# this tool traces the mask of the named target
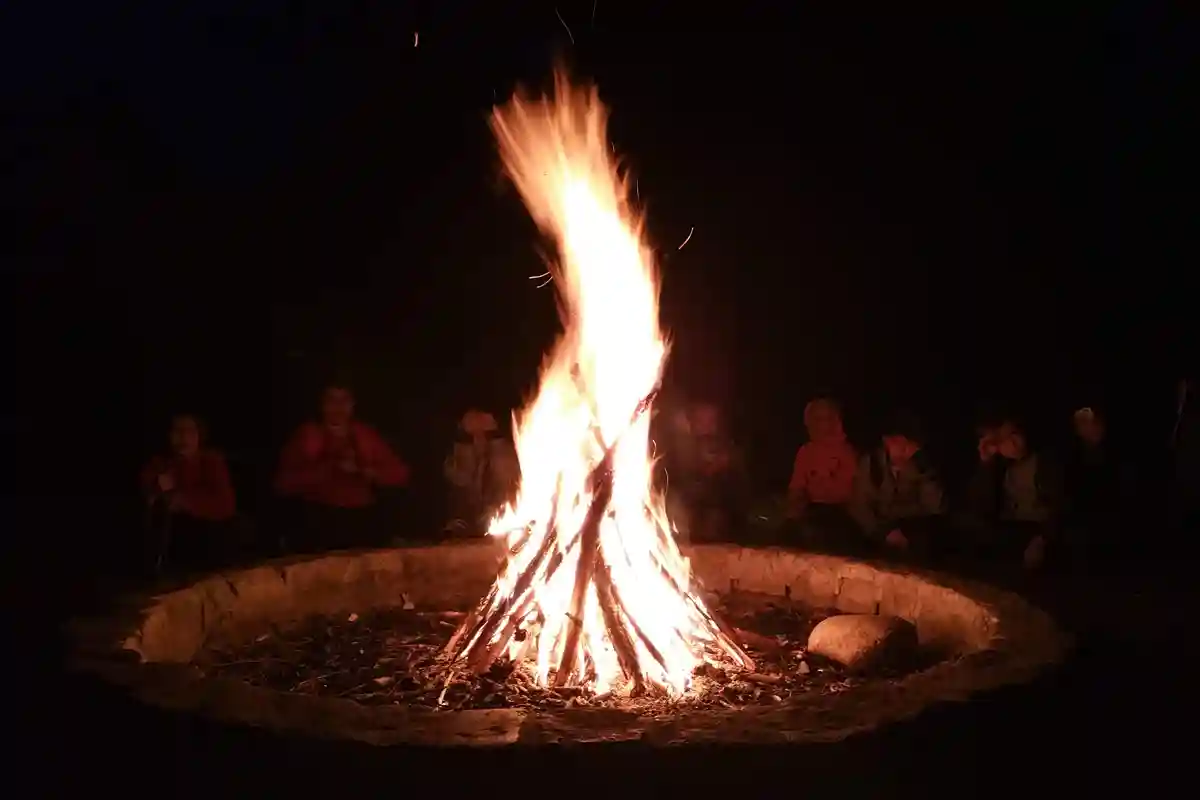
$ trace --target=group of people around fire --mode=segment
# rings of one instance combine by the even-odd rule
[[[860,453],[848,440],[838,402],[822,396],[808,402],[802,415],[808,439],[796,452],[786,495],[765,504],[755,499],[741,449],[734,442],[716,406],[701,403],[661,414],[654,424],[655,474],[679,538],[694,541],[749,539],[856,554],[883,553],[923,560],[963,557],[1040,568],[1048,561],[1079,562],[1113,551],[1123,480],[1109,451],[1105,418],[1093,407],[1078,408],[1072,416],[1073,445],[1067,458],[1053,459],[1031,445],[1019,421],[1001,417],[976,430],[975,466],[961,491],[950,491],[928,450],[919,420],[903,412],[890,419],[876,445]],[[281,450],[273,483],[274,492],[287,508],[281,541],[288,552],[307,552],[386,544],[396,532],[380,514],[379,491],[407,487],[413,470],[371,426],[356,417],[353,391],[333,384],[322,392],[319,419],[301,424]],[[204,425],[196,415],[180,414],[171,421],[167,454],[153,458],[140,474],[148,525],[159,562],[182,568],[207,568],[229,560],[241,541],[255,535],[238,515],[235,493],[224,457],[208,445]],[[473,408],[462,416],[442,465],[446,536],[483,535],[490,517],[517,492],[520,472],[516,449],[493,414]]]

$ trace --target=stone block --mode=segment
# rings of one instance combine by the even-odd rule
[[[918,639],[915,627],[906,620],[869,614],[845,614],[827,618],[819,623],[810,634],[807,648],[810,653],[831,659],[853,670],[866,671],[910,659],[916,654]]]
[[[815,608],[835,608],[839,591],[839,578],[837,572],[831,567],[812,564],[802,581],[798,581],[800,588],[800,595],[797,599]]]
[[[917,582],[908,576],[901,574],[884,575],[880,587],[879,613],[885,615],[899,617],[915,623],[920,614],[920,598]]]
[[[858,578],[844,577],[840,579],[835,607],[842,612],[853,614],[874,614],[878,612],[879,604],[879,589],[874,581]]]

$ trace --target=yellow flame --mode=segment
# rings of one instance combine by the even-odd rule
[[[509,645],[508,656],[533,660],[538,681],[545,684],[562,655],[579,547],[567,547],[584,522],[590,500],[587,477],[614,443],[612,514],[603,520],[600,531],[601,556],[628,613],[642,633],[634,638],[642,681],[678,694],[687,689],[694,670],[718,636],[699,598],[690,595],[690,565],[677,549],[660,497],[653,491],[648,412],[629,427],[640,403],[658,384],[668,350],[658,316],[659,276],[651,249],[644,240],[642,221],[629,204],[627,189],[606,137],[607,111],[595,88],[579,89],[558,73],[553,98],[516,97],[505,107],[495,109],[491,120],[504,165],[536,222],[558,245],[559,263],[552,266],[564,331],[544,362],[537,398],[514,419],[514,436],[521,467],[521,485],[515,502],[501,511],[490,526],[492,535],[508,534],[513,545],[531,529],[523,545],[512,554],[498,578],[498,601],[506,597],[550,531],[557,526],[564,562],[548,580],[539,574],[527,620],[537,634]],[[620,690],[628,686],[606,632],[594,584],[589,588],[584,607],[582,648],[592,662],[593,674],[584,676],[580,659],[578,680],[591,679],[597,692]],[[652,657],[647,642],[660,654],[662,663]]]

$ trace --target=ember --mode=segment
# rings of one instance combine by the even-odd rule
[[[652,493],[648,421],[668,349],[658,318],[658,276],[651,250],[643,240],[641,222],[628,204],[627,178],[619,173],[606,138],[607,112],[594,89],[578,89],[558,74],[554,97],[535,100],[518,97],[492,116],[503,162],[536,222],[557,242],[559,262],[549,266],[558,292],[564,332],[544,363],[537,397],[513,422],[522,475],[518,499],[496,516],[489,533],[509,536],[510,553],[493,587],[447,645],[446,656],[452,667],[481,674],[501,658],[528,670],[538,686],[586,687],[601,693],[659,690],[675,697],[688,689],[698,665],[729,665],[752,672],[754,665],[727,627],[707,609],[674,540],[661,498]]]
[[[724,670],[702,662],[687,696],[674,698],[647,694],[637,699],[615,694],[595,694],[583,688],[543,686],[512,662],[496,662],[487,671],[457,673],[447,680],[440,652],[462,618],[463,613],[391,609],[334,617],[315,616],[283,629],[275,628],[251,641],[227,649],[206,651],[195,663],[208,675],[234,677],[265,688],[311,695],[346,698],[368,705],[402,704],[418,708],[458,710],[484,708],[552,709],[570,707],[600,707],[634,711],[647,715],[668,714],[681,703],[693,709],[734,708],[782,703],[804,693],[836,694],[869,680],[887,680],[903,673],[886,671],[871,675],[852,674],[837,664],[804,651],[811,628],[827,615],[781,598],[742,594],[725,596],[717,602],[737,627],[738,637],[757,655],[758,671]]]

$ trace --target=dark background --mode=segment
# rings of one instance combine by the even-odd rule
[[[336,372],[356,386],[362,410],[418,468],[419,489],[437,485],[437,464],[463,407],[482,403],[502,413],[533,387],[540,358],[557,328],[552,294],[526,277],[542,271],[537,234],[500,170],[485,116],[519,84],[545,87],[556,55],[597,83],[613,110],[612,139],[634,172],[664,272],[663,318],[676,343],[667,378],[675,395],[713,398],[726,406],[764,486],[781,487],[802,432],[801,409],[812,392],[831,390],[844,401],[853,437],[869,443],[882,414],[900,404],[920,410],[944,450],[970,451],[974,418],[984,408],[1015,406],[1052,440],[1077,404],[1106,404],[1126,439],[1150,448],[1166,442],[1175,386],[1192,340],[1182,226],[1193,184],[1180,143],[1196,139],[1181,106],[1189,29],[1157,3],[1100,3],[1085,14],[874,14],[852,22],[805,11],[760,13],[754,4],[640,12],[613,3],[561,2],[535,3],[479,11],[456,3],[46,3],[5,5],[3,71],[13,253],[5,258],[16,390],[6,426],[22,454],[26,494],[54,512],[96,518],[134,494],[137,465],[161,443],[169,413],[186,408],[202,413],[236,468],[243,507],[256,507],[283,437],[313,408],[321,382]]]

